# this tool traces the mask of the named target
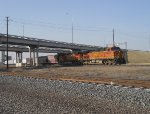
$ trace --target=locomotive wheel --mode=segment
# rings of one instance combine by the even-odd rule
[[[121,59],[119,59],[118,62],[119,65],[121,65]]]
[[[105,64],[105,60],[102,60],[102,64]]]
[[[118,65],[116,64],[121,65],[121,60],[116,58],[114,60],[114,65]]]
[[[118,59],[116,57],[114,60],[114,65],[117,65],[118,63]]]
[[[103,61],[102,59],[102,64],[107,65],[108,65],[108,60],[104,59]]]
[[[109,65],[113,65],[114,61],[113,60],[109,60]]]
[[[106,60],[105,63],[107,65],[109,65],[109,60]]]

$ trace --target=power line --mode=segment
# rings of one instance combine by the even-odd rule
[[[47,25],[56,26],[67,27],[68,28],[69,27],[70,29],[70,25],[63,24],[57,23],[58,24],[49,22],[42,21],[30,20],[26,20],[19,18],[20,19],[16,18],[11,18],[17,22],[22,23],[32,24],[41,25]],[[102,30],[103,29],[108,30],[109,29],[110,31],[110,28],[102,27],[98,27],[84,26],[78,26],[72,25],[77,28],[88,29],[93,29]]]
[[[32,26],[36,26],[50,28],[57,29],[68,30],[72,30],[72,27],[56,26],[50,25],[37,24],[33,23],[28,23],[24,22],[12,21],[15,23],[23,24]],[[111,32],[111,31],[99,29],[87,29],[89,28],[86,29],[77,27],[73,25],[73,30],[82,31],[89,31],[93,32],[91,31],[96,32],[104,31],[107,32]]]
[[[12,19],[18,22],[23,23],[34,24],[38,25],[36,24],[45,25],[58,26],[66,26],[64,27],[69,26],[71,25],[60,24],[56,23],[58,24],[54,23],[42,21],[30,20],[18,19],[14,18]]]
[[[32,22],[30,21],[31,22],[26,22],[21,20],[20,22],[20,20],[18,21],[13,19],[13,22],[16,23],[20,24],[24,24],[32,26],[37,26],[50,28],[57,29],[68,30],[72,30],[72,25],[70,28],[70,25],[57,24],[46,22],[39,21],[35,22],[37,21]],[[103,31],[108,32],[112,32],[110,30],[106,30],[106,27],[105,29],[103,28],[99,29],[98,27],[89,27],[77,26],[73,25],[73,29],[79,31],[94,31],[92,32],[96,31],[95,32]]]
[[[72,28],[70,27],[63,27],[59,26],[47,25],[41,24],[31,23],[27,22],[29,23],[25,22],[24,22],[12,21],[15,23],[27,25],[34,26],[44,27],[49,28],[59,29],[70,30]]]
[[[67,30],[71,31],[73,27],[73,29],[73,30],[78,31],[93,32],[98,32],[102,31],[105,32],[112,33],[112,30],[108,28],[104,27],[93,27],[89,26],[91,27],[87,26],[75,26],[74,24],[72,28],[72,26],[63,24],[58,24],[58,23],[56,24],[48,22],[41,21],[31,20],[26,20],[22,19],[12,18],[14,20],[8,20],[13,22],[11,23],[16,23],[20,24],[27,25],[35,27],[35,26],[48,28],[62,30]],[[135,38],[139,38],[139,36],[137,35],[127,33],[123,32],[119,32],[115,30],[115,33],[118,34],[127,36]]]
[[[139,37],[141,36],[134,34],[127,33],[125,32],[115,31],[117,35],[118,34],[119,34],[130,37],[134,38],[138,39],[136,38],[142,38],[140,37],[144,38],[143,36]],[[144,37],[147,38],[147,36]],[[145,33],[144,32],[144,34],[145,34]]]

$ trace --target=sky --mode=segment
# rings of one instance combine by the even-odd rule
[[[0,0],[0,33],[6,33],[6,17],[9,16],[9,34],[16,35],[45,39],[59,41],[67,42],[72,43],[72,25],[73,27],[73,42],[75,43],[92,45],[99,46],[105,46],[108,44],[112,44],[113,38],[113,29],[114,27],[115,41],[120,47],[125,48],[125,42],[127,42],[127,49],[139,50],[150,51],[150,0]]]

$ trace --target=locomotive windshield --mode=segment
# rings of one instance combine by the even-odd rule
[[[119,51],[122,50],[118,47],[112,47],[111,50],[114,51]]]
[[[122,50],[118,47],[109,47],[111,48],[107,48],[106,51],[120,51]]]

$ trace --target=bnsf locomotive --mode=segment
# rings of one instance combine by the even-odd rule
[[[78,65],[87,64],[94,63],[98,63],[102,62],[103,64],[110,65],[124,64],[126,63],[125,58],[125,53],[118,47],[113,46],[115,47],[110,47],[108,48],[104,51],[95,51],[78,53],[68,54],[58,54],[57,57],[56,57],[59,64],[69,64]]]

